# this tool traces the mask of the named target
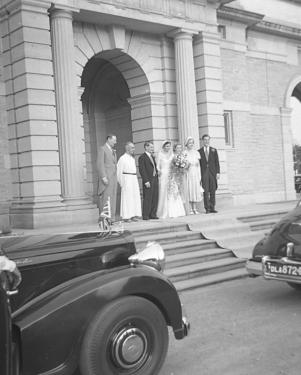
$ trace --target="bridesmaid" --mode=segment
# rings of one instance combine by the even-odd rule
[[[186,149],[187,159],[189,163],[189,168],[187,174],[187,184],[188,198],[190,205],[190,214],[198,214],[197,207],[197,203],[202,202],[202,197],[203,189],[201,185],[200,157],[200,155],[198,151],[194,149],[194,140],[191,136],[186,139],[185,145]]]

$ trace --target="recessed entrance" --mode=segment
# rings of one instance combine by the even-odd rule
[[[96,161],[98,148],[105,143],[107,134],[116,134],[118,142],[116,146],[118,159],[124,151],[124,144],[128,141],[132,141],[131,108],[128,102],[130,95],[129,89],[125,80],[119,70],[109,61],[99,58],[92,58],[88,63],[85,69],[82,79],[82,84],[85,88],[82,100],[83,104],[83,110],[86,150],[87,180],[89,192],[92,196],[95,203],[97,203],[97,181],[98,177]],[[117,207],[119,207],[118,200]]]
[[[125,143],[132,140],[135,145],[137,154],[142,153],[144,140],[153,138],[153,124],[152,109],[154,97],[152,95],[149,82],[146,73],[142,67],[146,60],[143,56],[143,49],[137,57],[137,48],[132,48],[130,52],[135,54],[135,58],[129,54],[117,48],[107,50],[98,52],[83,64],[84,59],[80,58],[76,62],[82,69],[80,77],[80,86],[85,89],[81,97],[82,104],[85,150],[86,180],[86,193],[94,203],[98,203],[97,190],[98,185],[97,156],[99,147],[105,143],[107,134],[116,134],[118,143],[116,149],[118,158],[123,154]],[[82,56],[80,45],[85,45],[81,34],[78,34],[78,55]],[[117,214],[120,205],[117,198]]]

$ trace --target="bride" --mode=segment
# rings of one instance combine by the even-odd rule
[[[171,149],[171,141],[165,141],[162,146],[162,150],[160,151],[158,156],[157,165],[159,177],[159,199],[157,211],[157,216],[160,218],[170,218],[174,217],[185,216],[185,212],[184,207],[178,187],[177,183],[174,179],[172,172],[171,174],[172,162],[174,157],[173,153]]]

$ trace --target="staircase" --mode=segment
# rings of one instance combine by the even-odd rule
[[[242,210],[238,212],[227,212],[214,215],[198,215],[158,222],[139,223],[131,230],[135,238],[137,249],[142,248],[149,241],[156,241],[160,243],[166,253],[166,268],[164,272],[174,284],[178,291],[183,291],[239,278],[246,277],[245,264],[246,259],[250,257],[254,246],[276,222],[288,212],[295,204],[291,202],[287,204],[258,206],[241,214]]]
[[[166,255],[166,268],[164,272],[174,284],[177,290],[181,291],[232,279],[245,276],[244,263],[245,261],[236,257],[231,250],[222,248],[217,244],[215,240],[205,239],[203,235],[198,231],[192,231],[186,223],[162,224],[159,226],[155,224],[146,228],[137,229],[133,231],[137,248],[142,248],[149,241],[156,241],[160,243],[164,250]]]
[[[283,209],[283,208],[276,211],[266,212],[264,213],[260,212],[251,214],[247,216],[243,216],[236,218],[239,220],[244,223],[247,223],[252,231],[256,231],[261,230],[269,231],[272,227],[275,224],[285,215],[287,214],[288,210],[289,209]]]

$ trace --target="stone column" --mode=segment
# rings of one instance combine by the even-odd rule
[[[53,57],[54,74],[56,95],[56,101],[57,119],[59,134],[59,144],[61,171],[62,189],[62,196],[66,204],[81,204],[84,197],[84,190],[83,151],[82,131],[79,120],[78,101],[78,96],[76,84],[76,77],[74,63],[74,46],[72,22],[72,10],[56,9],[51,10],[51,30]]]
[[[283,162],[284,184],[284,199],[289,200],[296,199],[296,192],[294,186],[294,170],[293,157],[292,146],[293,142],[292,142],[291,119],[291,114],[292,110],[291,108],[281,107],[280,110],[281,121],[282,139]]]
[[[184,143],[187,137],[190,136],[194,138],[196,147],[197,149],[199,145],[198,116],[197,111],[196,89],[195,80],[193,50],[193,46],[192,42],[193,38],[193,32],[183,29],[178,29],[168,34],[174,37],[175,51],[176,82],[177,96],[178,129],[180,142]]]

